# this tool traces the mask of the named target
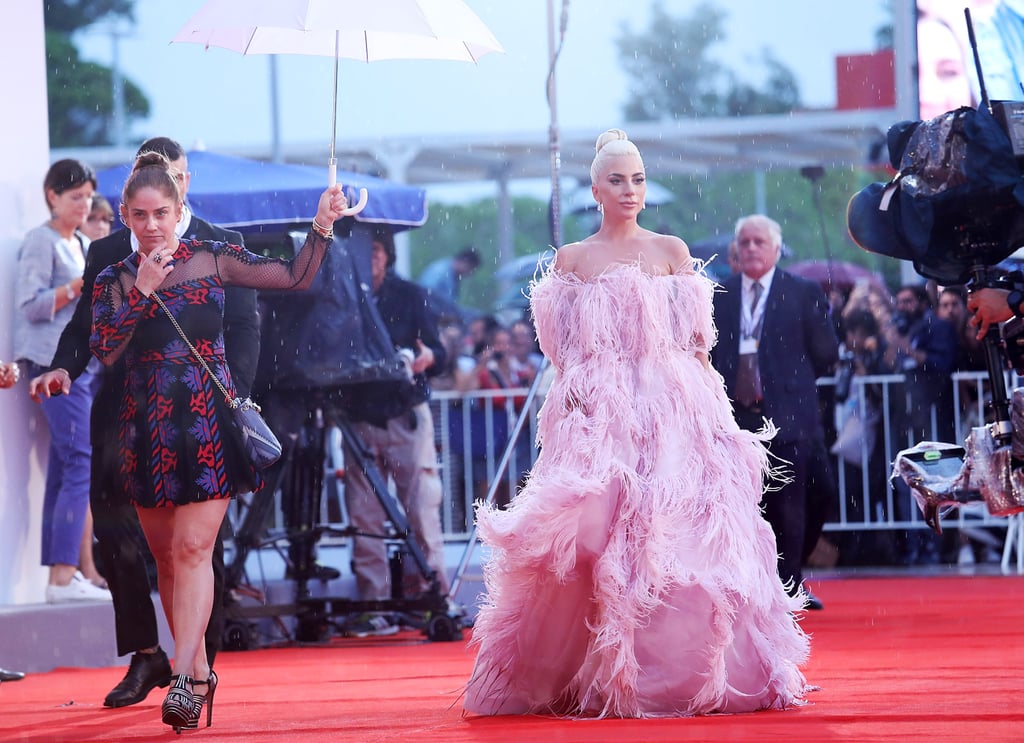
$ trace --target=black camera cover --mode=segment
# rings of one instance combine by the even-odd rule
[[[974,267],[995,265],[1024,243],[1024,181],[1008,135],[988,110],[963,107],[926,121],[899,122],[888,130],[889,159],[900,171],[888,183],[874,183],[856,194],[849,203],[847,218],[850,235],[865,250],[913,262],[918,273],[946,284],[965,283]]]
[[[369,383],[391,383],[397,390],[409,385],[404,365],[397,356],[386,327],[371,296],[370,240],[336,239],[311,287],[305,292],[260,293],[264,305],[263,338],[256,388],[262,390],[331,390]],[[305,234],[294,239],[299,246]]]

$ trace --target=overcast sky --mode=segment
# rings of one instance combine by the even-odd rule
[[[544,90],[548,59],[547,0],[467,0],[505,48],[506,55],[487,55],[478,64],[432,61],[341,62],[337,139],[362,139],[403,135],[544,131],[550,121]],[[123,72],[143,89],[153,106],[150,120],[132,130],[135,138],[167,133],[193,148],[200,143],[211,149],[271,142],[269,58],[168,42],[205,0],[136,0],[137,24],[119,41]],[[835,104],[834,56],[873,51],[875,29],[889,21],[888,0],[715,0],[728,13],[726,37],[715,52],[729,67],[747,73],[756,83],[758,71],[750,62],[765,46],[797,73],[805,106],[827,108]],[[627,24],[635,31],[646,29],[652,0],[575,0],[570,3],[567,35],[557,74],[558,115],[561,128],[601,130],[621,124],[628,80],[621,71],[615,40]],[[279,57],[281,140],[286,144],[324,142],[325,152],[330,140],[333,60],[314,57]],[[84,58],[111,65],[113,46],[110,35],[95,28],[77,38]],[[695,3],[688,0],[661,0],[672,15],[689,15]],[[563,2],[553,0],[557,18]]]

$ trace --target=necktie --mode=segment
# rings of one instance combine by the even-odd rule
[[[756,352],[750,353],[744,353],[739,356],[735,394],[735,400],[740,404],[748,408],[760,402],[763,394],[759,371],[758,356]],[[763,314],[755,325],[753,319],[763,292],[763,286],[756,280],[751,287],[752,295],[750,309],[750,316],[752,326],[748,337],[759,338],[763,318]]]
[[[765,288],[761,286],[761,281],[755,281],[751,289],[751,294],[755,295],[751,298],[751,338],[761,338],[761,323],[764,319],[764,312],[755,324],[754,320],[754,315],[758,309],[758,305],[761,301],[761,295],[764,294]]]

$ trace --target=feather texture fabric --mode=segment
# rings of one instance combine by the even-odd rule
[[[715,342],[710,300],[715,285],[699,272],[654,277],[637,265],[623,265],[586,282],[551,270],[532,285],[531,302],[540,341],[557,372],[539,417],[540,456],[524,488],[507,510],[478,509],[479,532],[489,550],[485,571],[487,595],[474,627],[477,663],[466,690],[465,709],[478,714],[554,714],[570,716],[651,717],[751,711],[799,704],[807,688],[801,669],[810,647],[794,616],[804,599],[788,597],[778,577],[775,538],[759,509],[763,481],[773,473],[762,441],[771,437],[770,425],[761,435],[743,431],[735,424],[720,376],[697,357]]]

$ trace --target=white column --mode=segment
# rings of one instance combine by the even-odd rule
[[[0,142],[0,204],[0,359],[9,360],[12,352],[13,304],[17,251],[26,230],[45,221],[47,214],[41,186],[49,163],[45,54],[42,0],[12,0],[0,29],[0,62],[9,73],[0,77],[0,98],[11,103]],[[42,602],[47,573],[40,565],[40,523],[48,438],[45,421],[38,407],[27,398],[27,380],[22,380],[15,388],[0,391],[0,604]]]
[[[412,145],[392,143],[382,145],[374,150],[373,155],[384,168],[383,176],[394,182],[404,184],[408,183],[408,169],[420,152],[419,148]],[[408,230],[403,230],[395,234],[396,259],[395,270],[399,276],[412,280],[416,278],[410,274],[411,267]]]

